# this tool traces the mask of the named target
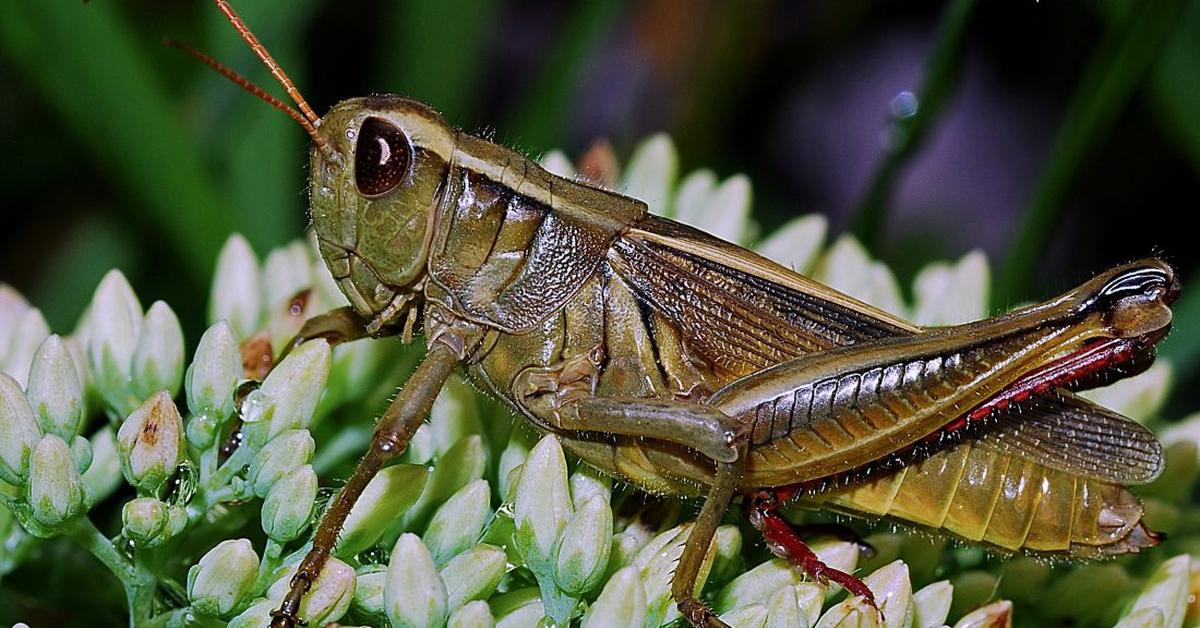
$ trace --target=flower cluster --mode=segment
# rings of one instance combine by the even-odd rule
[[[101,561],[123,585],[131,625],[268,626],[329,497],[366,446],[374,417],[413,364],[419,351],[382,340],[331,347],[321,340],[299,346],[277,365],[270,362],[308,316],[345,304],[309,241],[274,250],[261,262],[244,239],[234,235],[219,254],[207,327],[186,361],[184,337],[172,308],[159,301],[144,310],[125,278],[116,270],[105,277],[73,334],[53,335],[39,311],[6,286],[0,291],[0,578],[29,561],[54,569],[36,550],[51,537],[71,538]],[[691,528],[689,504],[646,497],[565,456],[555,436],[540,437],[461,380],[450,381],[402,458],[375,477],[350,515],[333,554],[299,611],[306,622],[403,626],[660,626],[681,620],[670,595],[671,578]],[[876,553],[866,558],[853,542],[817,541],[812,547],[829,566],[861,575],[880,603],[887,626],[1005,626],[1016,612],[1031,621],[1174,627],[1199,617],[1200,535],[1192,534],[1200,513],[1189,501],[1196,477],[1200,414],[1161,432],[1169,445],[1167,474],[1143,491],[1152,525],[1174,534],[1166,547],[1118,563],[1058,567],[1027,558],[1000,560],[977,548],[878,527],[867,539]],[[909,305],[892,273],[847,235],[826,246],[827,223],[819,215],[799,218],[759,241],[750,218],[751,188],[744,175],[721,180],[706,170],[679,179],[675,149],[665,136],[643,141],[621,176],[610,159],[603,176],[656,211],[744,245],[888,311],[927,325],[959,323],[985,316],[989,270],[982,253],[928,266],[916,276]],[[702,568],[702,596],[732,626],[874,626],[880,616],[836,587],[812,582],[770,553],[733,518],[721,527]],[[1171,372],[1165,364],[1096,394],[1102,402],[1155,427]],[[542,163],[562,175],[574,176],[574,166],[561,153],[550,153]],[[97,515],[102,504],[120,514],[110,527]]]

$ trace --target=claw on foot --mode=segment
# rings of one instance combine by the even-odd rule
[[[694,599],[687,599],[679,602],[678,607],[682,615],[689,624],[696,628],[729,628],[728,624],[718,619],[710,608],[701,601]]]
[[[862,597],[864,601],[878,612],[879,608],[872,592],[859,578],[828,566],[807,546],[793,528],[791,524],[775,512],[782,500],[774,493],[762,492],[751,497],[750,521],[754,527],[762,533],[771,551],[822,584],[835,583],[844,588],[850,595]]]

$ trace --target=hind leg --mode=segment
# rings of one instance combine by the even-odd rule
[[[783,558],[818,582],[823,583],[833,582],[841,586],[854,596],[861,596],[873,607],[878,608],[872,592],[859,578],[828,566],[805,544],[791,524],[776,512],[788,494],[783,491],[764,490],[750,497],[750,520],[753,526],[762,533],[771,551],[778,557]]]

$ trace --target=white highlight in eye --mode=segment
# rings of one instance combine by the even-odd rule
[[[380,137],[375,137],[380,146],[381,152],[379,161],[379,165],[384,165],[390,160],[391,154],[390,146],[384,138]]]

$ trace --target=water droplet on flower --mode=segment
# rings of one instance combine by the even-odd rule
[[[259,390],[254,390],[247,395],[241,406],[241,418],[246,423],[254,423],[263,419],[266,415],[267,409],[273,404],[268,395]]]

